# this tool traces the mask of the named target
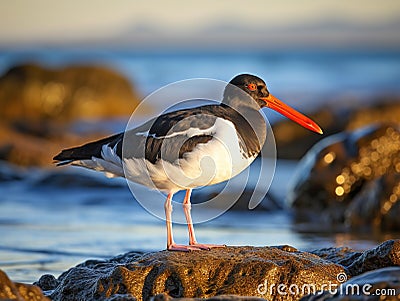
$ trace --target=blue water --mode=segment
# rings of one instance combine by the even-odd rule
[[[22,180],[0,182],[0,265],[15,281],[32,282],[45,273],[57,275],[70,267],[89,258],[102,258],[133,250],[151,251],[165,249],[165,231],[164,222],[149,214],[135,201],[123,180],[109,180],[96,173],[76,168],[58,169],[57,173],[71,173],[95,178],[100,184],[93,188],[80,185],[48,184],[42,181],[50,171],[31,169],[22,172]],[[228,80],[238,73],[247,72],[257,74],[267,80],[271,92],[306,111],[349,96],[361,100],[383,95],[400,94],[400,52],[370,52],[366,51],[334,52],[311,51],[235,52],[225,53],[219,52],[197,53],[170,52],[166,53],[154,51],[146,53],[125,50],[71,49],[67,50],[47,49],[2,49],[0,53],[0,74],[14,64],[32,61],[55,67],[71,64],[94,63],[109,66],[125,74],[143,96],[165,85],[178,80],[201,77]],[[300,233],[292,223],[289,212],[280,210],[275,212],[255,211],[229,211],[218,218],[196,226],[196,231],[199,241],[209,243],[225,243],[231,245],[270,245],[289,244],[301,249],[347,245],[360,249],[370,247],[389,237],[374,237],[341,233]],[[286,186],[297,162],[279,161],[271,190],[282,203],[286,192]],[[185,225],[176,225],[174,229],[176,240],[182,243],[187,241]]]
[[[23,179],[1,183],[0,214],[0,268],[6,271],[13,280],[32,283],[45,273],[50,273],[57,276],[72,266],[91,258],[105,258],[133,250],[146,251],[153,251],[165,249],[166,240],[165,223],[144,210],[133,198],[123,179],[108,179],[98,173],[68,166],[55,172],[33,169],[23,172]],[[259,246],[288,244],[301,249],[346,245],[359,249],[371,247],[382,241],[382,237],[361,236],[342,233],[328,233],[298,232],[287,211],[281,210],[272,212],[248,210],[240,211],[231,210],[217,218],[205,223],[195,225],[196,234],[199,241],[206,243],[224,243],[230,245],[254,245]],[[280,201],[284,197],[288,180],[297,162],[287,161],[280,161],[270,190]],[[94,188],[79,184],[79,180],[55,184],[50,180],[58,174],[66,174],[76,178],[83,177],[93,178],[98,182]],[[187,230],[185,225],[174,225],[175,240],[180,243],[187,243]],[[176,205],[174,213],[183,215],[180,207]],[[163,202],[159,202],[156,206],[163,207]]]
[[[145,96],[163,86],[176,81],[192,78],[212,78],[228,81],[235,75],[239,73],[254,73],[265,79],[269,85],[271,91],[289,101],[298,102],[300,106],[313,102],[323,106],[325,101],[331,101],[344,96],[352,95],[356,97],[372,97],[376,95],[398,93],[400,89],[399,81],[400,75],[400,51],[381,51],[365,50],[339,51],[289,50],[257,52],[245,51],[208,52],[160,51],[152,50],[145,52],[122,50],[84,49],[34,49],[0,49],[0,74],[13,65],[25,62],[37,62],[50,66],[58,67],[70,64],[99,64],[109,66],[125,74],[132,82],[140,93]]]

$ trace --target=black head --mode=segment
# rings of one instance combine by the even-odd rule
[[[321,128],[313,121],[299,112],[287,105],[271,94],[270,94],[264,81],[256,76],[248,74],[240,74],[232,79],[225,89],[223,102],[235,108],[241,107],[242,106],[253,109],[260,109],[266,107],[270,108],[280,113],[296,122],[302,126],[315,132],[322,134]],[[247,93],[255,101],[253,101],[247,97],[244,97],[242,91]],[[242,90],[243,91],[238,90],[238,88]]]
[[[256,76],[249,74],[240,74],[233,78],[229,83],[234,86],[239,88],[252,97],[256,102],[260,108],[267,107],[266,101],[261,99],[269,97],[269,92],[267,88],[266,83],[260,78]],[[237,90],[233,86],[228,85],[225,90],[224,95],[224,99],[233,98],[239,94]]]

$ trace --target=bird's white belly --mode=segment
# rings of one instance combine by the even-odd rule
[[[192,188],[220,183],[233,177],[242,171],[253,161],[255,157],[247,158],[243,155],[239,145],[238,139],[234,125],[228,121],[221,119],[216,122],[214,127],[213,138],[206,143],[199,144],[190,152],[185,153],[183,157],[171,163],[171,162],[160,160],[155,164],[143,159],[132,158],[124,160],[125,164],[125,176],[130,180],[144,185],[153,188],[169,191],[178,191],[183,189]],[[142,173],[146,170],[146,174]]]

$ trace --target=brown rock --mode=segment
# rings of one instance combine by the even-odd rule
[[[71,145],[79,145],[91,140],[95,140],[103,137],[107,133],[100,132],[81,135],[70,133],[67,128],[59,129],[57,136],[55,133],[50,136],[39,136],[28,133],[21,132],[11,126],[0,121],[0,160],[7,161],[16,165],[25,166],[45,166],[49,167],[53,165],[53,156],[64,148],[71,147]]]
[[[50,299],[44,296],[40,288],[37,286],[26,284],[12,282],[4,272],[0,269],[0,300],[6,300],[29,301],[50,301]]]
[[[31,64],[13,67],[0,78],[0,160],[5,160],[18,165],[29,166],[50,166],[52,162],[52,156],[57,153],[63,148],[97,139],[109,133],[105,133],[96,129],[85,134],[71,132],[70,123],[79,120],[98,120],[129,116],[138,103],[139,99],[128,80],[116,72],[104,67],[92,66],[71,66],[59,69],[51,69],[42,67],[38,65]]]
[[[116,72],[105,67],[91,66],[71,66],[60,69],[51,69],[32,64],[16,66],[7,71],[0,79],[0,105],[2,109],[0,113],[0,119],[4,121],[14,121],[19,120],[32,122],[37,121],[42,122],[50,119],[59,122],[68,122],[72,120],[91,118],[108,118],[129,115],[138,103],[138,97],[134,92],[129,81]]]
[[[310,284],[314,284],[317,290],[325,283],[339,283],[336,278],[338,273],[344,272],[344,268],[324,260],[317,256],[306,252],[302,252],[287,246],[283,248],[269,247],[230,247],[208,251],[198,251],[189,253],[164,251],[155,253],[142,254],[138,253],[128,253],[106,261],[88,261],[73,268],[61,275],[58,279],[59,283],[50,297],[54,300],[112,300],[106,298],[118,298],[114,300],[147,300],[152,296],[163,294],[176,298],[208,298],[219,295],[227,295],[250,296],[264,298],[268,300],[298,300],[302,295],[302,291],[294,295],[279,295],[276,290],[278,284],[289,286],[295,284],[299,286]]]
[[[159,294],[150,299],[153,301],[206,301],[258,301],[267,301],[266,299],[262,298],[248,296],[226,295],[221,295],[208,298],[173,298],[165,294]]]

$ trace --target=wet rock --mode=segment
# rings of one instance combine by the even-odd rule
[[[38,282],[35,282],[33,285],[39,286],[43,291],[49,291],[53,290],[59,285],[59,281],[52,275],[48,274],[42,275]]]
[[[190,253],[165,251],[145,254],[131,252],[106,261],[92,260],[77,266],[62,274],[58,279],[59,284],[51,295],[52,300],[115,300],[134,300],[147,300],[151,297],[159,294],[174,298],[208,298],[221,295],[235,295],[259,297],[269,300],[298,300],[302,295],[301,291],[298,295],[280,295],[276,293],[276,287],[269,291],[269,285],[314,284],[318,290],[323,283],[338,283],[337,274],[345,272],[343,267],[325,260],[313,254],[298,251],[294,248],[286,246],[282,248],[270,247],[230,247],[208,251],[195,251]],[[211,300],[239,300],[235,297],[220,297]]]
[[[96,139],[108,134],[98,130],[93,132],[83,134],[71,132],[71,123],[80,120],[101,120],[129,116],[138,103],[139,99],[128,80],[116,72],[105,67],[93,66],[73,66],[57,69],[52,69],[32,64],[14,66],[0,77],[0,160],[5,160],[19,165],[30,166],[49,166],[52,162],[52,156],[62,148]]]
[[[246,296],[228,295],[221,295],[208,298],[173,298],[165,294],[160,294],[155,296],[150,299],[152,301],[201,301],[205,300],[210,301],[266,301],[266,299],[257,297]]]
[[[38,301],[49,301],[51,300],[44,296],[40,288],[37,286],[26,284],[19,283],[11,281],[6,274],[0,269],[0,300],[6,300],[29,301],[33,300]]]
[[[358,275],[373,270],[393,266],[400,266],[400,240],[389,240],[372,249],[361,252],[357,252],[349,248],[327,248],[309,251],[314,254],[326,260],[340,265],[346,267],[347,275],[352,276]]]
[[[325,137],[345,131],[358,129],[372,124],[390,122],[400,125],[400,100],[399,96],[385,96],[370,100],[362,99],[363,100],[349,98],[345,99],[341,99],[330,102],[323,108],[308,115],[321,126],[324,131],[324,135],[318,135],[306,130],[289,120],[285,119],[273,125],[274,134],[277,146],[278,154],[279,158],[286,159],[301,159],[309,149],[317,142]]]
[[[386,294],[392,295],[382,296],[386,300],[397,300],[400,293],[400,240],[388,240],[375,248],[361,252],[357,252],[349,248],[328,248],[309,251],[328,261],[344,266],[346,269],[346,274],[341,275],[340,279],[342,283],[340,287],[334,287],[331,292],[326,291],[318,295],[310,295],[300,299],[303,301],[329,300],[333,301],[356,300],[381,300],[379,294],[384,288]],[[386,290],[394,288],[395,292],[391,291]],[[365,288],[363,293],[363,287]]]
[[[400,230],[400,223],[398,217],[400,213],[400,131],[397,125],[388,124],[372,126],[351,132],[345,132],[326,138],[313,147],[305,157],[300,162],[288,195],[288,203],[294,208],[297,222],[310,226],[318,224],[319,229],[323,231],[323,224],[328,229],[368,231],[372,229],[387,231]]]
[[[387,268],[379,269],[356,276],[345,282],[332,292],[326,291],[318,296],[314,295],[305,296],[301,301],[324,301],[322,300],[331,301],[364,300],[368,301],[379,300],[399,300],[400,292],[400,267],[389,267]]]

